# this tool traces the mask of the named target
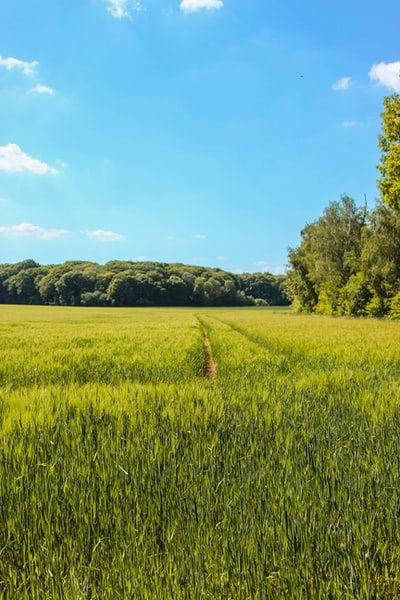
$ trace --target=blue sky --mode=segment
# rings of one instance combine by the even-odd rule
[[[399,0],[364,1],[274,0],[0,0],[0,262],[16,262],[30,257],[44,264],[80,259],[103,263],[111,259],[150,260],[216,266],[233,272],[254,271],[284,272],[288,247],[298,246],[303,225],[318,218],[329,203],[347,194],[363,205],[365,194],[370,207],[374,205],[379,154],[377,145],[383,97],[393,91],[400,92]]]

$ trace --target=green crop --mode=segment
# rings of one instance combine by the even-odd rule
[[[398,323],[296,315],[285,309],[116,309],[2,306],[0,310],[0,595],[1,599],[258,599],[395,598],[400,596],[400,536],[399,509],[400,460],[399,357],[400,329]],[[216,377],[207,377],[207,363],[211,359],[216,367]]]

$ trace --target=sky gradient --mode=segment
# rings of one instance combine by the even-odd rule
[[[284,272],[288,247],[298,246],[302,227],[320,216],[325,207],[345,194],[372,207],[376,198],[379,155],[377,143],[384,95],[400,90],[399,0],[366,1],[264,0],[0,0],[0,263],[15,262],[31,257],[44,265],[74,260],[149,260],[219,267],[232,272],[255,271]]]

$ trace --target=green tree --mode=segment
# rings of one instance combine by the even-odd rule
[[[138,291],[137,279],[133,271],[118,272],[113,278],[110,283],[107,291],[108,297],[113,306],[133,306],[137,303]]]
[[[190,304],[190,295],[192,291],[192,285],[188,284],[178,275],[173,274],[165,281],[166,291],[166,301],[168,305],[175,306],[187,305]]]
[[[314,284],[309,275],[307,249],[304,239],[302,243],[298,248],[289,248],[288,252],[289,266],[288,276],[286,283],[287,293],[292,302],[295,309],[299,311],[313,312],[318,300],[318,296]]]
[[[4,285],[8,293],[8,299],[10,303],[21,304],[41,304],[41,299],[36,284],[36,280],[40,273],[40,269],[32,268],[22,270],[8,278],[5,282]]]
[[[361,269],[373,296],[367,313],[376,316],[380,316],[388,312],[391,298],[400,290],[400,212],[383,203],[379,202],[370,216],[369,224],[364,233],[363,245],[361,259]]]
[[[381,151],[381,164],[377,167],[381,174],[378,184],[383,202],[396,210],[400,210],[400,96],[394,93],[384,98],[384,110],[381,115],[382,123],[382,133],[379,137],[378,145]]]
[[[41,266],[33,260],[28,259],[13,265],[2,265],[0,268],[0,301],[21,304],[41,304],[41,298],[38,289],[38,284],[41,278],[46,274],[47,268]]]
[[[57,291],[60,304],[65,305],[80,305],[82,292],[86,291],[85,284],[86,280],[82,273],[78,270],[71,270],[60,277],[55,285]]]
[[[354,201],[347,196],[343,196],[340,202],[332,202],[324,211],[323,216],[307,226],[301,231],[302,243],[298,249],[289,249],[289,259],[290,269],[288,275],[288,287],[299,309],[320,312],[326,314],[334,314],[342,312],[341,300],[342,296],[342,290],[352,275],[356,274],[359,269],[362,244],[362,234],[366,219],[365,209],[357,208]]]
[[[247,274],[243,274],[239,277],[241,288],[245,293],[245,295],[254,298],[257,304],[264,305],[287,305],[289,302],[282,288],[282,281],[286,278],[281,275],[273,275],[266,272],[262,273]]]

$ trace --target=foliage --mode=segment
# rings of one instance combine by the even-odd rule
[[[49,304],[69,306],[222,306],[252,305],[263,303],[275,305],[289,305],[283,286],[284,277],[263,273],[236,275],[217,269],[176,264],[123,261],[112,261],[104,265],[81,261],[70,261],[60,265],[41,266],[33,261],[28,260],[14,265],[0,264],[0,303],[19,304]]]
[[[400,213],[382,203],[378,203],[369,220],[369,226],[366,230],[362,252],[362,268],[366,275],[375,295],[382,299],[383,303],[397,293],[400,281]]]
[[[366,220],[365,209],[357,207],[351,198],[344,196],[340,202],[333,202],[325,210],[322,216],[313,223],[306,226],[301,233],[302,242],[299,248],[289,250],[289,259],[290,267],[287,284],[292,297],[297,299],[298,303],[303,310],[313,311],[325,314],[337,314],[345,311],[343,304],[343,289],[349,285],[349,281],[359,270],[361,257],[363,233]],[[346,310],[351,306],[347,304]]]
[[[400,292],[398,292],[391,300],[390,305],[390,309],[389,316],[392,318],[396,319],[400,319]]]
[[[379,147],[381,151],[381,163],[378,167],[382,176],[378,182],[381,198],[369,214],[365,208],[357,208],[353,200],[344,195],[340,203],[333,202],[325,210],[322,217],[305,227],[301,233],[302,239],[300,247],[289,249],[289,270],[286,285],[288,294],[297,310],[333,315],[349,315],[398,318],[397,300],[400,289],[400,96],[394,93],[384,99],[384,111],[382,115],[382,133],[379,137]]]
[[[346,315],[363,316],[369,314],[367,306],[370,304],[372,295],[370,287],[364,273],[358,272],[351,276],[343,287],[341,291],[340,303],[342,314]]]
[[[379,137],[379,147],[381,151],[381,163],[378,167],[381,176],[377,183],[381,193],[382,201],[390,207],[396,210],[400,210],[400,97],[396,92],[384,98],[384,110],[381,115],[382,123],[382,133]]]
[[[378,201],[375,207],[369,214],[363,209],[356,209],[353,203],[351,222],[354,235],[352,239],[346,241],[343,235],[345,221],[341,222],[343,215],[337,202],[329,206],[322,217],[304,229],[300,246],[289,250],[289,259],[290,267],[286,284],[290,295],[300,310],[330,315],[347,315],[381,317],[389,314],[393,318],[394,313],[391,307],[392,300],[400,290],[400,212]],[[325,218],[333,212],[340,218],[335,221]]]

